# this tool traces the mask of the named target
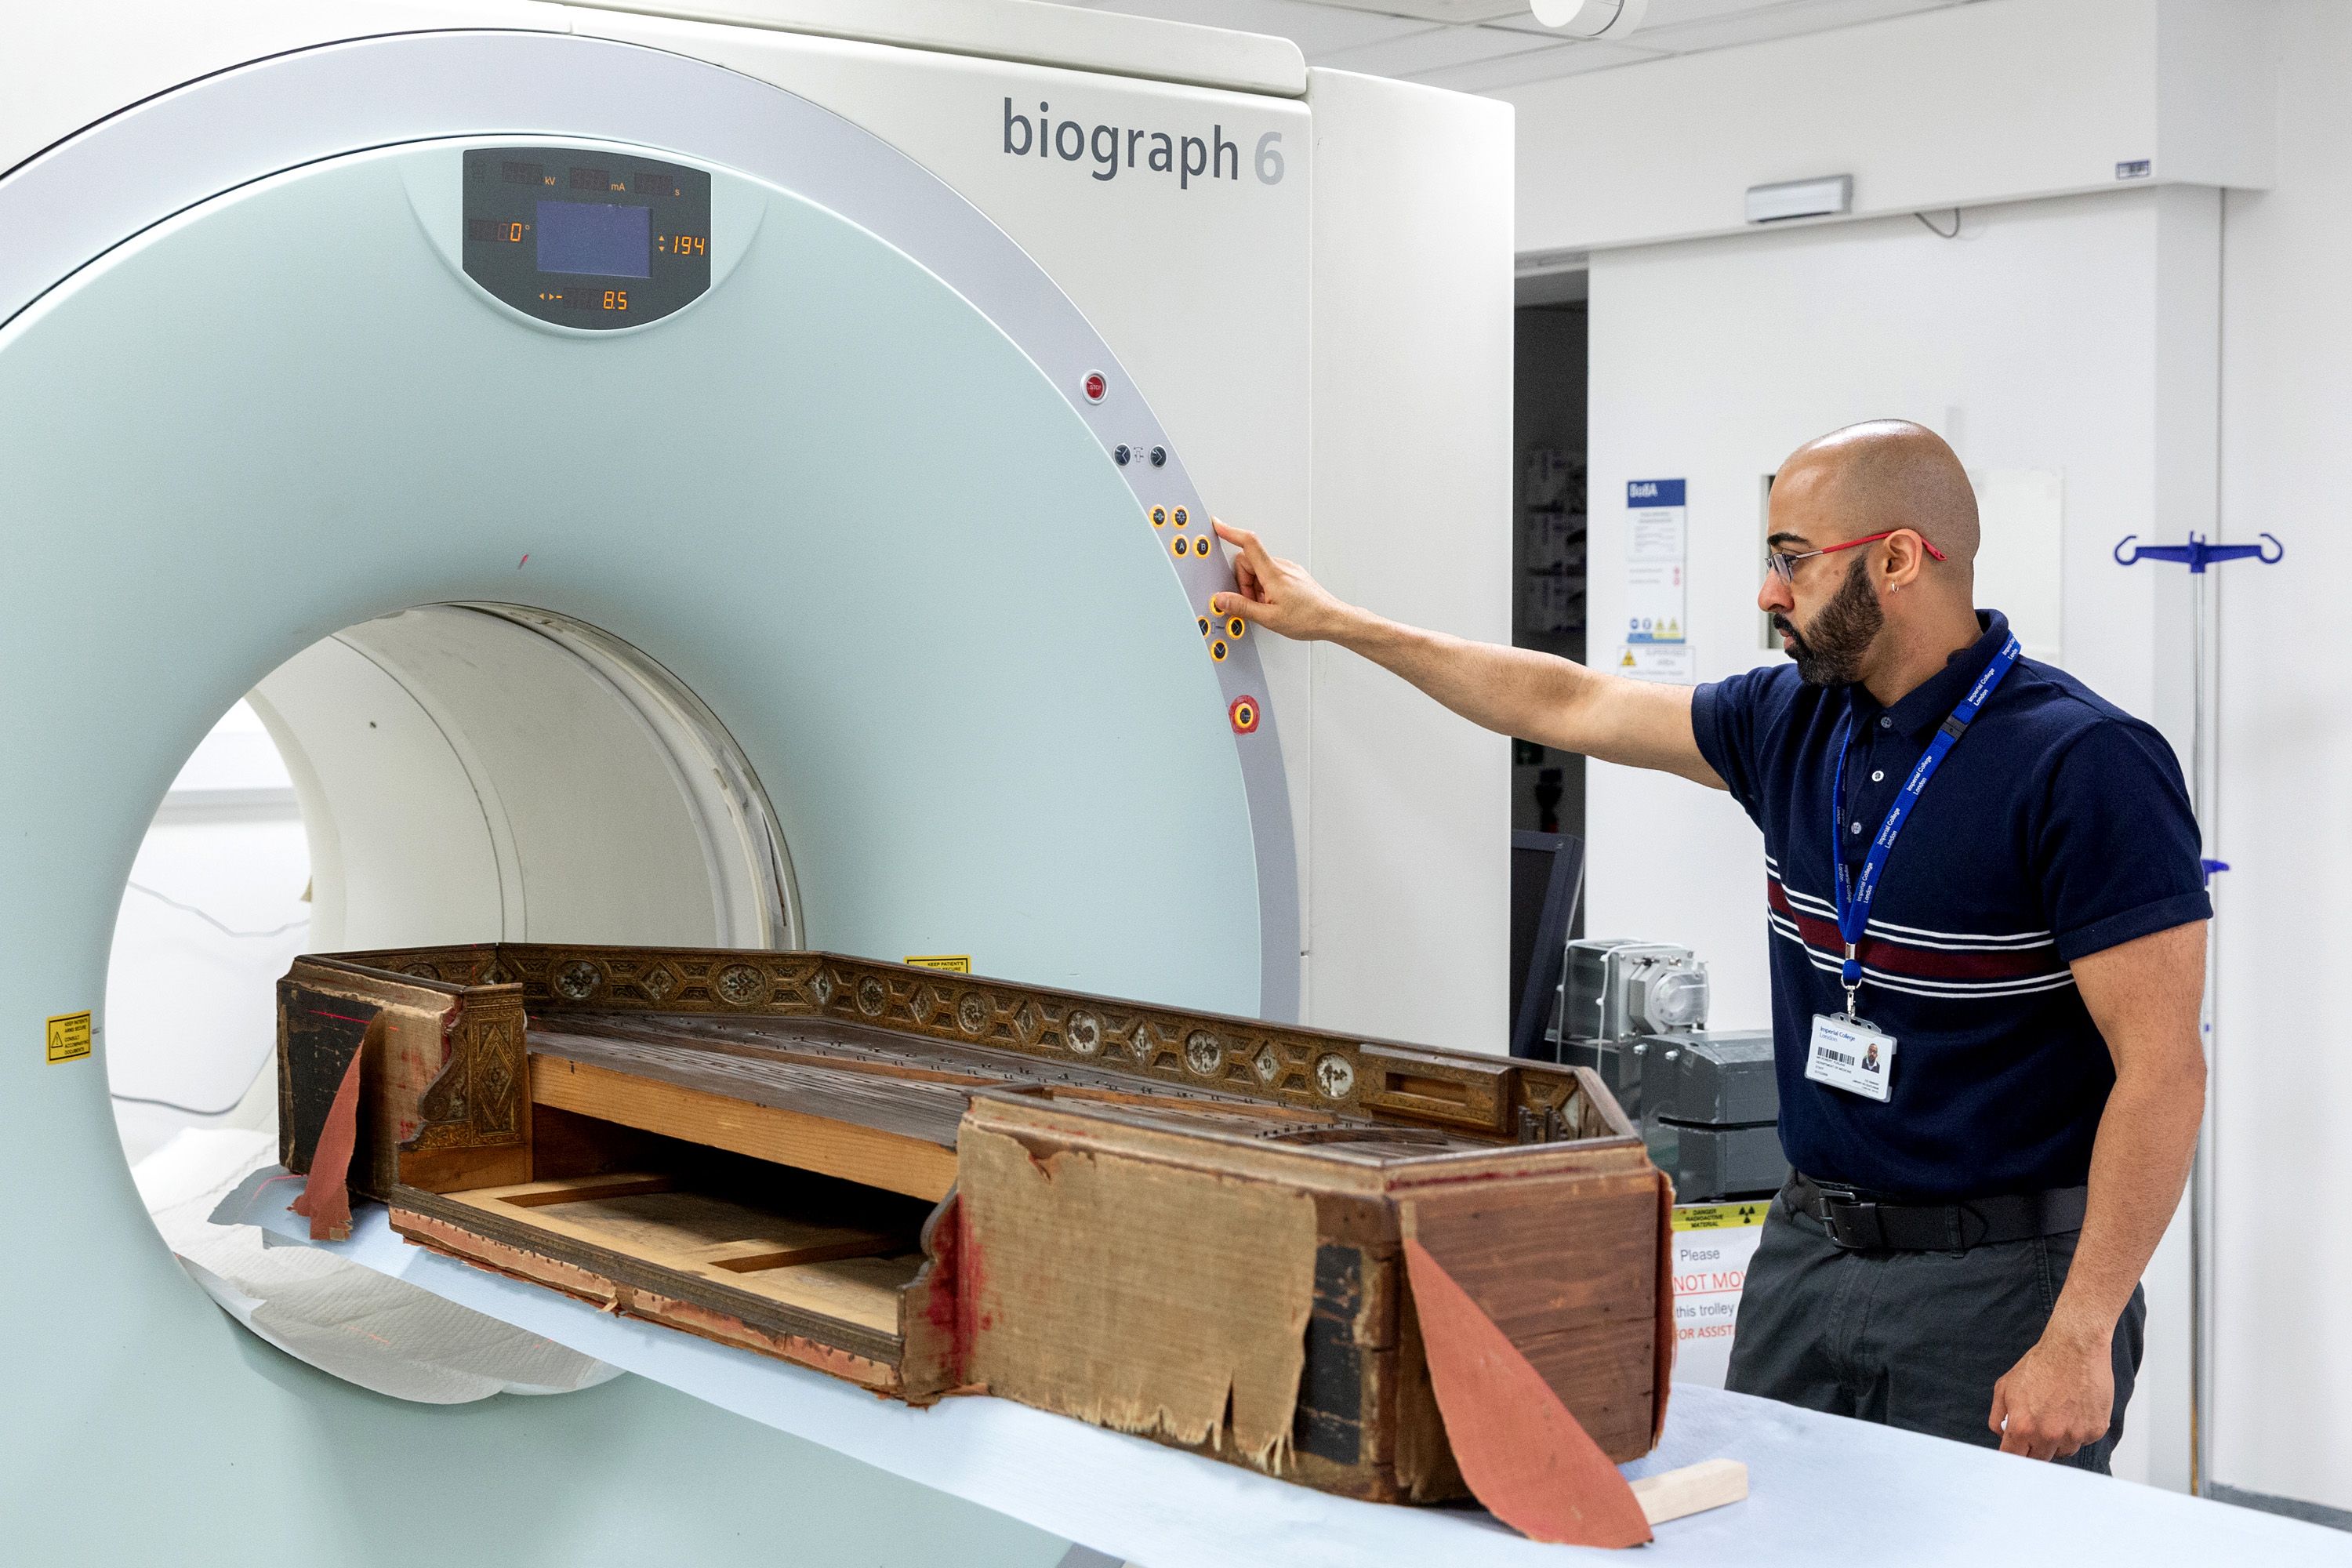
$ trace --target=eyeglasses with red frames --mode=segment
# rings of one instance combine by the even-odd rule
[[[1910,531],[1918,537],[1922,547],[1931,559],[1940,563],[1947,559],[1944,553],[1913,529],[1898,529],[1872,534],[1817,550],[1797,552],[1768,551],[1766,558],[1767,571],[1792,587],[1796,564],[1817,556],[1830,554],[1893,537],[1897,532]]]

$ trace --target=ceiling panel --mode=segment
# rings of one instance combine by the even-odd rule
[[[1853,26],[1969,0],[1652,0],[1644,25],[1629,38],[1604,43],[1567,39],[1536,23],[1527,5],[1501,0],[1077,0],[1094,7],[1288,37],[1297,43],[1310,64],[1396,77],[1465,91],[1487,91],[1652,59]]]
[[[1423,79],[1433,70],[1549,48],[1545,40],[1517,32],[1476,26],[1442,27],[1316,58],[1314,64],[1370,74]]]
[[[1782,8],[1790,0],[1652,0],[1643,25],[1643,30],[1743,14],[1762,13]]]
[[[1773,10],[1789,0],[1652,0],[1643,26],[1630,41],[1637,45],[1654,29],[1684,23]],[[1530,5],[1520,5],[1486,25],[1539,33],[1558,38],[1561,36],[1535,19]],[[1309,0],[1309,3],[1335,5],[1341,0]]]
[[[1303,0],[1069,0],[1086,7],[1286,37],[1294,40],[1311,61],[1334,51],[1430,30],[1432,25],[1425,20],[1372,13]]]
[[[1952,0],[1783,0],[1780,4],[1725,10],[1715,16],[1670,24],[1653,23],[1641,29],[1633,41],[1673,52],[1695,52],[1836,28],[1943,6]]]
[[[1318,4],[1398,15],[1434,22],[1452,24],[1476,24],[1528,10],[1527,0],[1312,0]]]
[[[1556,43],[1519,54],[1418,73],[1411,79],[1421,84],[1467,92],[1488,92],[1665,57],[1656,53],[1617,44],[1580,41],[1572,43]]]

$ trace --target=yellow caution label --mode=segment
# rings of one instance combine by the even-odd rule
[[[53,1064],[83,1058],[91,1055],[93,1037],[92,1014],[89,1010],[77,1013],[47,1017],[46,1031],[47,1061]]]
[[[968,974],[971,973],[971,960],[969,954],[947,954],[943,955],[908,955],[902,960],[906,964],[942,972]]]
[[[1732,1204],[1678,1205],[1672,1209],[1672,1228],[1677,1231],[1749,1227],[1762,1225],[1770,1206],[1770,1199],[1753,1202]]]

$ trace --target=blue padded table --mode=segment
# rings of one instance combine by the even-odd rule
[[[1559,1563],[1594,1552],[1526,1542],[1478,1510],[1384,1507],[1337,1498],[1163,1446],[992,1397],[958,1397],[919,1411],[798,1366],[630,1318],[409,1245],[391,1230],[382,1205],[359,1205],[348,1241],[315,1244],[286,1206],[298,1186],[273,1167],[251,1176],[214,1212],[215,1224],[256,1224],[278,1237],[323,1249],[746,1417],[1146,1568],[1215,1568],[1264,1562],[1291,1568],[1370,1568],[1475,1563],[1485,1568]],[[1741,1459],[1750,1469],[1747,1500],[1662,1525],[1643,1561],[1662,1564],[1983,1564],[1990,1562],[2126,1563],[2136,1568],[2241,1563],[2352,1565],[2352,1536],[2283,1518],[1714,1389],[1677,1388],[1658,1451],[1623,1468],[1633,1478],[1717,1457]]]

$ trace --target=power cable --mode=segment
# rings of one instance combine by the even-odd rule
[[[1948,240],[1958,238],[1962,218],[1961,209],[1957,206],[1951,210],[1953,221],[1951,229],[1948,232],[1939,228],[1928,219],[1926,214],[1915,212],[1914,216],[1926,227],[1938,237]]]
[[[193,1116],[205,1118],[214,1118],[226,1115],[235,1110],[244,1099],[243,1093],[228,1105],[217,1109],[206,1110],[160,1098],[134,1096],[110,1091],[110,1099],[116,1101],[149,1105],[171,1110]]]
[[[131,889],[146,895],[172,908],[192,914],[230,937],[240,939],[269,939],[308,925],[311,917],[307,916],[266,931],[247,931],[236,930],[201,908],[177,900],[136,881],[131,881],[126,884]]]
[[[128,881],[127,887],[174,909],[193,915],[230,937],[242,940],[267,940],[310,924],[309,916],[268,931],[249,931],[236,930],[199,907],[174,899],[156,889],[135,881]],[[244,1100],[244,1092],[227,1105],[215,1109],[198,1108],[167,1099],[130,1095],[109,1090],[110,1100],[154,1106],[197,1117],[215,1118],[233,1112]]]

